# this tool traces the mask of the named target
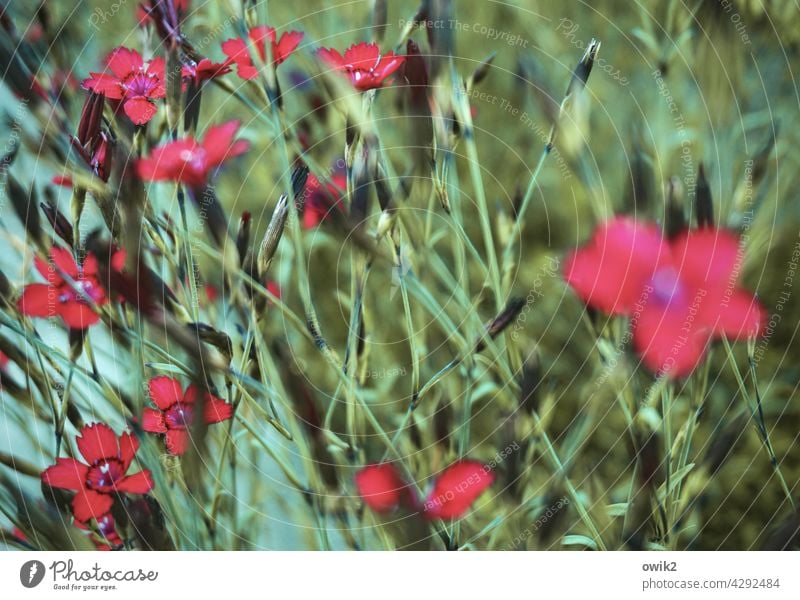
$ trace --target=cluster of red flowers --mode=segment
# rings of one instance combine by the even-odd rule
[[[372,510],[378,513],[388,513],[401,506],[420,514],[426,519],[447,519],[458,518],[464,515],[474,502],[494,481],[494,475],[487,465],[471,460],[462,460],[448,467],[436,478],[430,491],[424,500],[420,500],[392,463],[383,463],[366,466],[355,475],[355,482],[359,495]]]

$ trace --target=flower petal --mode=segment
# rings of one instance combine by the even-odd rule
[[[758,300],[748,293],[736,290],[732,293],[727,302],[722,305],[717,313],[719,317],[715,328],[718,333],[730,339],[738,339],[758,336],[763,329],[766,319],[765,312]]]
[[[81,301],[75,300],[69,300],[58,305],[58,313],[62,318],[68,328],[75,330],[83,330],[99,322],[100,318],[88,305]]]
[[[134,458],[139,447],[139,441],[134,435],[128,432],[124,432],[119,438],[119,456],[125,470],[126,472]]]
[[[142,429],[147,432],[154,433],[165,433],[167,430],[163,411],[150,408],[144,408],[142,416]]]
[[[73,458],[60,457],[56,459],[56,464],[49,467],[42,473],[41,477],[43,482],[51,487],[70,490],[78,490],[85,487],[86,478],[88,470],[88,466]]]
[[[208,165],[212,168],[222,163],[225,158],[229,156],[233,140],[240,125],[240,121],[236,120],[232,120],[220,125],[209,127],[202,141],[202,146],[206,152]]]
[[[574,252],[566,258],[564,266],[564,277],[584,302],[609,314],[626,314],[640,301],[643,289],[659,265],[669,260],[669,247],[664,243],[658,230],[652,225],[639,223],[629,218],[616,218],[598,227],[591,241],[584,247]]]
[[[115,487],[118,492],[142,494],[146,494],[152,490],[154,486],[150,470],[144,470],[127,477],[116,483]]]
[[[188,446],[188,440],[189,436],[187,431],[184,429],[170,429],[166,434],[166,446],[170,453],[177,456],[184,454]]]
[[[689,306],[679,309],[661,306],[656,303],[646,304],[633,325],[633,335],[634,345],[643,362],[650,370],[659,375],[665,374],[673,378],[683,377],[691,373],[701,361],[713,331],[700,319],[691,315]]]
[[[143,66],[143,57],[135,50],[129,49],[125,47],[119,47],[112,50],[107,57],[106,62],[108,67],[118,79],[123,79],[132,72],[140,70]]]
[[[137,96],[126,100],[123,105],[124,111],[134,124],[139,125],[147,123],[157,112],[157,107],[149,99],[142,96]]]
[[[24,314],[33,317],[50,317],[55,315],[56,296],[57,292],[55,288],[48,285],[35,283],[26,286],[17,302],[18,309]]]
[[[157,407],[163,411],[167,410],[183,397],[183,392],[180,382],[173,378],[162,375],[150,379],[148,386],[150,397]]]
[[[399,504],[406,485],[399,475],[395,466],[388,463],[370,465],[360,470],[355,476],[354,480],[359,495],[367,506],[377,513],[386,513],[396,508]]]
[[[111,458],[117,458],[119,454],[118,438],[112,429],[106,425],[101,423],[95,423],[95,424],[84,426],[76,440],[77,445],[80,452],[90,466],[101,460]]]
[[[488,467],[480,462],[469,460],[463,460],[448,467],[437,479],[431,492],[423,505],[423,513],[428,518],[457,518],[461,516],[469,509],[471,505],[494,481],[494,475]]]
[[[274,59],[276,65],[280,64],[285,61],[298,46],[304,37],[304,33],[297,31],[292,31],[283,33],[278,43],[273,48]]]
[[[90,489],[81,489],[77,493],[72,502],[73,515],[76,520],[84,523],[92,519],[100,519],[105,513],[109,512],[113,504],[113,500],[112,496],[106,494],[102,494]]]
[[[206,397],[204,409],[204,417],[205,423],[210,424],[217,423],[231,418],[233,414],[233,409],[232,405],[225,402],[221,399],[209,394]]]
[[[710,228],[688,230],[670,243],[673,259],[682,279],[696,288],[706,288],[728,286],[734,286],[737,280],[742,255],[738,238],[732,233],[726,230]]]
[[[113,100],[118,100],[124,98],[124,91],[119,80],[115,77],[111,75],[102,73],[91,73],[91,77],[86,79],[82,83],[82,87],[95,92]]]
[[[79,272],[76,262],[69,250],[55,246],[54,245],[50,250],[50,257],[54,265],[69,276],[74,279],[78,278]]]

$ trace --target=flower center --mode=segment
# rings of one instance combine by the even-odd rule
[[[91,489],[103,492],[113,492],[114,484],[125,476],[123,466],[119,460],[115,459],[108,459],[102,460],[89,469],[87,480],[87,486]]]
[[[165,413],[165,420],[169,429],[184,429],[191,425],[193,416],[193,406],[178,402]]]
[[[669,305],[674,302],[679,303],[685,298],[685,288],[679,277],[679,273],[673,267],[664,267],[657,270],[651,280],[651,285],[653,289],[653,293],[656,300],[665,305]]]
[[[75,301],[83,304],[87,304],[86,297],[90,299],[95,303],[99,303],[103,298],[103,291],[92,278],[83,278],[81,277],[75,280],[75,286],[83,293],[77,293],[75,289],[66,283],[62,286],[58,297],[58,301],[63,304],[71,301]]]
[[[139,72],[127,76],[122,84],[123,88],[132,96],[140,96],[149,97],[150,93],[160,84],[156,76],[147,74],[143,72]]]
[[[194,147],[196,148],[182,150],[179,155],[181,161],[184,162],[187,168],[194,172],[200,173],[204,173],[206,169],[206,161],[207,155],[205,150],[201,146]]]

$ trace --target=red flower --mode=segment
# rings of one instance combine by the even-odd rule
[[[307,180],[304,194],[305,198],[303,209],[303,226],[307,229],[313,229],[329,216],[333,209],[342,210],[342,204],[341,197],[347,185],[345,172],[337,172],[332,176],[331,181],[324,186],[315,175],[309,174]]]
[[[78,267],[69,250],[53,246],[50,251],[51,266],[39,257],[35,258],[36,269],[49,282],[45,284],[37,283],[26,285],[17,303],[19,309],[23,314],[34,317],[45,317],[60,316],[70,329],[85,329],[99,321],[99,317],[87,301],[87,296],[95,306],[103,306],[108,300],[105,291],[98,281],[98,263],[95,255],[87,254],[82,267]],[[119,249],[111,258],[112,268],[120,272],[125,262],[125,252]],[[64,279],[61,272],[70,277],[83,294],[79,294],[69,282]]]
[[[224,160],[240,155],[248,149],[249,143],[243,140],[232,141],[240,125],[239,121],[234,120],[219,126],[209,127],[201,143],[189,137],[164,144],[154,149],[150,156],[139,160],[136,167],[141,178],[150,181],[169,181],[180,182],[197,189],[205,185],[212,170],[222,164]]]
[[[405,60],[404,56],[394,55],[391,51],[384,55],[380,55],[380,48],[375,44],[361,42],[350,47],[346,50],[343,57],[337,50],[321,48],[318,52],[319,57],[331,67],[347,75],[356,89],[362,91],[381,87],[386,78],[400,68]]]
[[[126,432],[117,437],[111,428],[104,424],[97,423],[84,426],[76,440],[79,451],[88,464],[83,463],[73,458],[60,457],[56,459],[56,464],[46,469],[42,474],[42,481],[50,487],[78,491],[72,502],[73,514],[76,520],[84,523],[93,518],[99,519],[111,510],[114,500],[114,494],[121,493],[147,494],[154,486],[149,469],[130,475],[126,475],[139,446],[138,440],[131,434]]]
[[[407,488],[405,483],[397,472],[396,468],[390,463],[370,465],[360,470],[355,476],[355,483],[359,494],[365,503],[374,511],[378,513],[386,513],[395,509],[400,503]]]
[[[179,381],[166,376],[159,376],[149,380],[149,395],[158,409],[144,408],[142,426],[145,431],[153,433],[164,433],[168,450],[175,455],[181,455],[187,450],[189,435],[187,429],[193,423],[193,411],[200,393],[205,393],[203,418],[206,424],[214,424],[231,418],[233,414],[232,406],[209,393],[203,392],[195,385],[190,385],[183,393]]]
[[[91,540],[98,551],[110,551],[121,547],[124,543],[122,539],[117,532],[114,518],[109,512],[96,519],[96,534],[90,535]],[[76,521],[75,525],[79,529],[87,531],[91,531],[86,523]]]
[[[590,243],[567,257],[564,270],[566,280],[588,305],[613,315],[630,315],[632,324],[634,345],[648,368],[660,374],[667,373],[673,378],[688,375],[701,361],[710,340],[724,336],[732,339],[757,336],[762,328],[765,313],[752,295],[737,288],[736,282],[740,269],[741,257],[737,238],[728,231],[711,228],[687,231],[672,240],[665,240],[654,225],[640,223],[628,218],[616,218],[598,227]]]
[[[285,61],[295,50],[304,36],[303,32],[293,31],[283,33],[278,42],[274,28],[267,26],[257,26],[249,30],[250,41],[255,48],[262,62],[266,62],[267,58],[266,51],[266,40],[271,41],[272,56],[275,66],[279,65]],[[229,62],[236,62],[238,75],[244,79],[254,79],[258,75],[258,70],[254,65],[250,55],[248,43],[242,38],[233,38],[222,43],[222,50],[229,58]]]
[[[232,61],[228,60],[222,63],[216,63],[207,58],[203,58],[199,62],[189,61],[182,65],[182,78],[193,80],[196,87],[199,87],[203,82],[228,73],[231,71],[230,65]]]
[[[447,467],[436,480],[433,487],[424,502],[420,504],[393,465],[386,463],[366,466],[355,475],[355,482],[359,494],[367,505],[374,511],[380,513],[388,513],[404,503],[427,519],[448,519],[462,517],[474,502],[494,481],[494,476],[488,466],[474,460],[462,460]]]
[[[141,55],[136,51],[121,46],[111,51],[106,61],[111,74],[105,73],[91,73],[91,77],[83,81],[83,87],[101,94],[112,100],[120,101],[127,116],[137,125],[147,123],[158,110],[153,100],[165,97],[164,59],[160,57],[155,58],[145,65]]]

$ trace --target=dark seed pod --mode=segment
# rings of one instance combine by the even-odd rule
[[[695,211],[698,228],[706,228],[713,227],[714,223],[714,214],[713,203],[710,186],[706,178],[704,166],[700,163],[698,171],[695,204]]]

